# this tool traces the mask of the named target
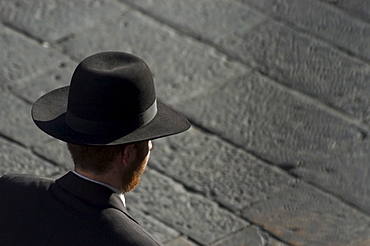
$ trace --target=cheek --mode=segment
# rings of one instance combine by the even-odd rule
[[[147,162],[150,156],[150,149],[151,148],[147,147],[145,148],[144,148],[138,156],[138,159],[145,161],[146,160]]]
[[[147,154],[147,158],[146,156],[147,160],[150,158],[150,152],[151,154],[150,150]]]
[[[138,153],[137,158],[137,162],[138,162],[137,164],[140,169],[140,167],[141,165],[141,168],[145,168],[146,164],[147,165],[150,155],[150,151],[147,149],[145,150],[144,150],[140,153]]]
[[[150,152],[148,152],[148,153],[145,157],[141,162],[142,169],[145,170],[149,160],[150,154]]]

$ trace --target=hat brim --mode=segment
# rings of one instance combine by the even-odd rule
[[[67,100],[68,100],[69,86],[57,89],[46,94],[37,100],[34,104],[32,110],[32,117],[36,125],[43,131],[49,135],[66,142],[81,145],[116,145],[155,139],[180,133],[189,129],[191,125],[187,119],[182,115],[165,104],[159,101],[157,106],[158,110],[156,116],[147,124],[131,132],[128,132],[124,129],[108,135],[90,135],[81,133],[74,130],[69,127],[66,122]]]

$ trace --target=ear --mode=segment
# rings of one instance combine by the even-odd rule
[[[126,167],[130,165],[130,159],[133,153],[134,144],[129,144],[127,145],[126,145],[124,149],[121,153],[122,153],[122,162]]]

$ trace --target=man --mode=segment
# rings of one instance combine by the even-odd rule
[[[185,131],[190,127],[189,122],[181,115],[161,102],[157,100],[152,75],[147,65],[139,58],[129,54],[120,52],[105,52],[90,56],[78,65],[72,77],[70,86],[51,91],[36,101],[32,110],[32,117],[38,127],[48,134],[67,143],[75,165],[75,170],[56,180],[52,180],[28,175],[6,174],[0,180],[0,245],[158,245],[162,245],[146,232],[127,214],[123,193],[130,191],[139,183],[140,177],[146,167],[152,146],[151,140]]]

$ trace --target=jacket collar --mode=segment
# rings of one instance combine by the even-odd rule
[[[112,207],[117,209],[123,212],[128,215],[125,207],[122,201],[118,195],[113,191],[107,187],[81,178],[71,172],[69,172],[59,179],[56,180],[56,183],[62,187],[62,188],[76,196],[88,201],[92,203],[98,204],[105,207]]]

